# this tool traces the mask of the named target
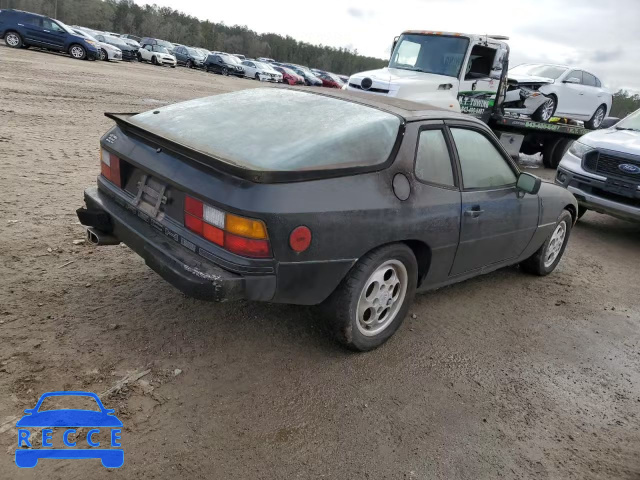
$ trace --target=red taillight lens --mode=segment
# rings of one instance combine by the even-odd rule
[[[270,250],[268,240],[260,240],[250,239],[238,236],[225,232],[224,241],[224,247],[231,252],[248,257],[261,258],[265,258],[270,256]]]
[[[184,223],[187,228],[197,234],[201,236],[203,235],[203,229],[204,223],[202,219],[193,216],[185,212],[184,219]]]
[[[257,258],[267,258],[271,256],[270,246],[265,226],[262,221],[250,219],[230,214],[202,202],[192,197],[185,195],[184,206],[184,224],[188,229],[209,241],[222,247],[229,251],[243,256]]]
[[[200,201],[188,196],[185,196],[185,203],[184,208],[185,212],[189,213],[199,218],[203,218],[203,203]]]
[[[309,228],[305,226],[296,227],[291,233],[289,240],[290,247],[295,251],[299,253],[304,251],[308,249],[310,245],[312,237],[311,232]]]
[[[121,186],[120,159],[116,156],[109,153],[106,149],[101,149],[101,174],[106,178],[120,188]]]

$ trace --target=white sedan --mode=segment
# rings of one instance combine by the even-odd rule
[[[278,72],[270,65],[262,62],[251,60],[246,60],[241,62],[245,70],[245,77],[249,78],[253,78],[260,81],[282,82],[282,74]]]
[[[165,47],[160,45],[146,45],[138,50],[138,57],[140,61],[145,61],[150,62],[155,65],[168,65],[175,69],[177,62],[175,56],[169,53]]]
[[[122,61],[122,51],[118,48],[114,46],[107,43],[101,42],[94,38],[91,34],[84,30],[77,28],[73,28],[73,32],[80,36],[93,41],[97,43],[99,48],[99,59],[106,61]]]
[[[597,129],[610,111],[612,103],[612,95],[610,91],[603,87],[601,81],[594,75],[584,70],[567,66],[539,64],[522,64],[508,71],[508,90],[506,94],[504,106],[506,112],[531,116],[534,120],[546,122],[554,116],[583,121],[588,129]]]

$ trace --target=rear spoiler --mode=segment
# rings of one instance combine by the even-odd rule
[[[282,171],[253,170],[238,166],[228,159],[213,156],[148,131],[130,122],[129,118],[138,113],[108,113],[104,116],[115,121],[118,127],[127,134],[136,137],[145,143],[150,144],[156,148],[166,149],[184,161],[201,165],[216,171],[227,174],[256,183],[286,183],[348,176],[363,173],[378,171],[385,169],[393,162],[400,147],[404,135],[405,123],[401,124],[394,146],[388,159],[384,163],[368,167],[353,167],[318,170]]]

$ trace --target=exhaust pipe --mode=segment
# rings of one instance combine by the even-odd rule
[[[92,227],[87,227],[87,238],[90,243],[101,246],[106,245],[116,245],[120,244],[120,240],[114,236],[100,231]]]

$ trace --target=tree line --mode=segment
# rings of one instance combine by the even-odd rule
[[[622,118],[634,111],[640,109],[640,94],[633,94],[624,90],[620,90],[613,95],[613,103],[610,115],[611,116]]]
[[[49,16],[70,25],[84,26],[97,30],[154,37],[185,45],[201,47],[210,50],[244,54],[249,57],[270,57],[278,60],[300,64],[348,75],[360,71],[380,68],[386,65],[386,60],[359,55],[356,50],[311,44],[299,41],[291,37],[271,33],[259,34],[245,26],[229,26],[221,22],[204,21],[171,8],[148,4],[141,6],[130,0],[0,0],[0,8],[15,8]]]

